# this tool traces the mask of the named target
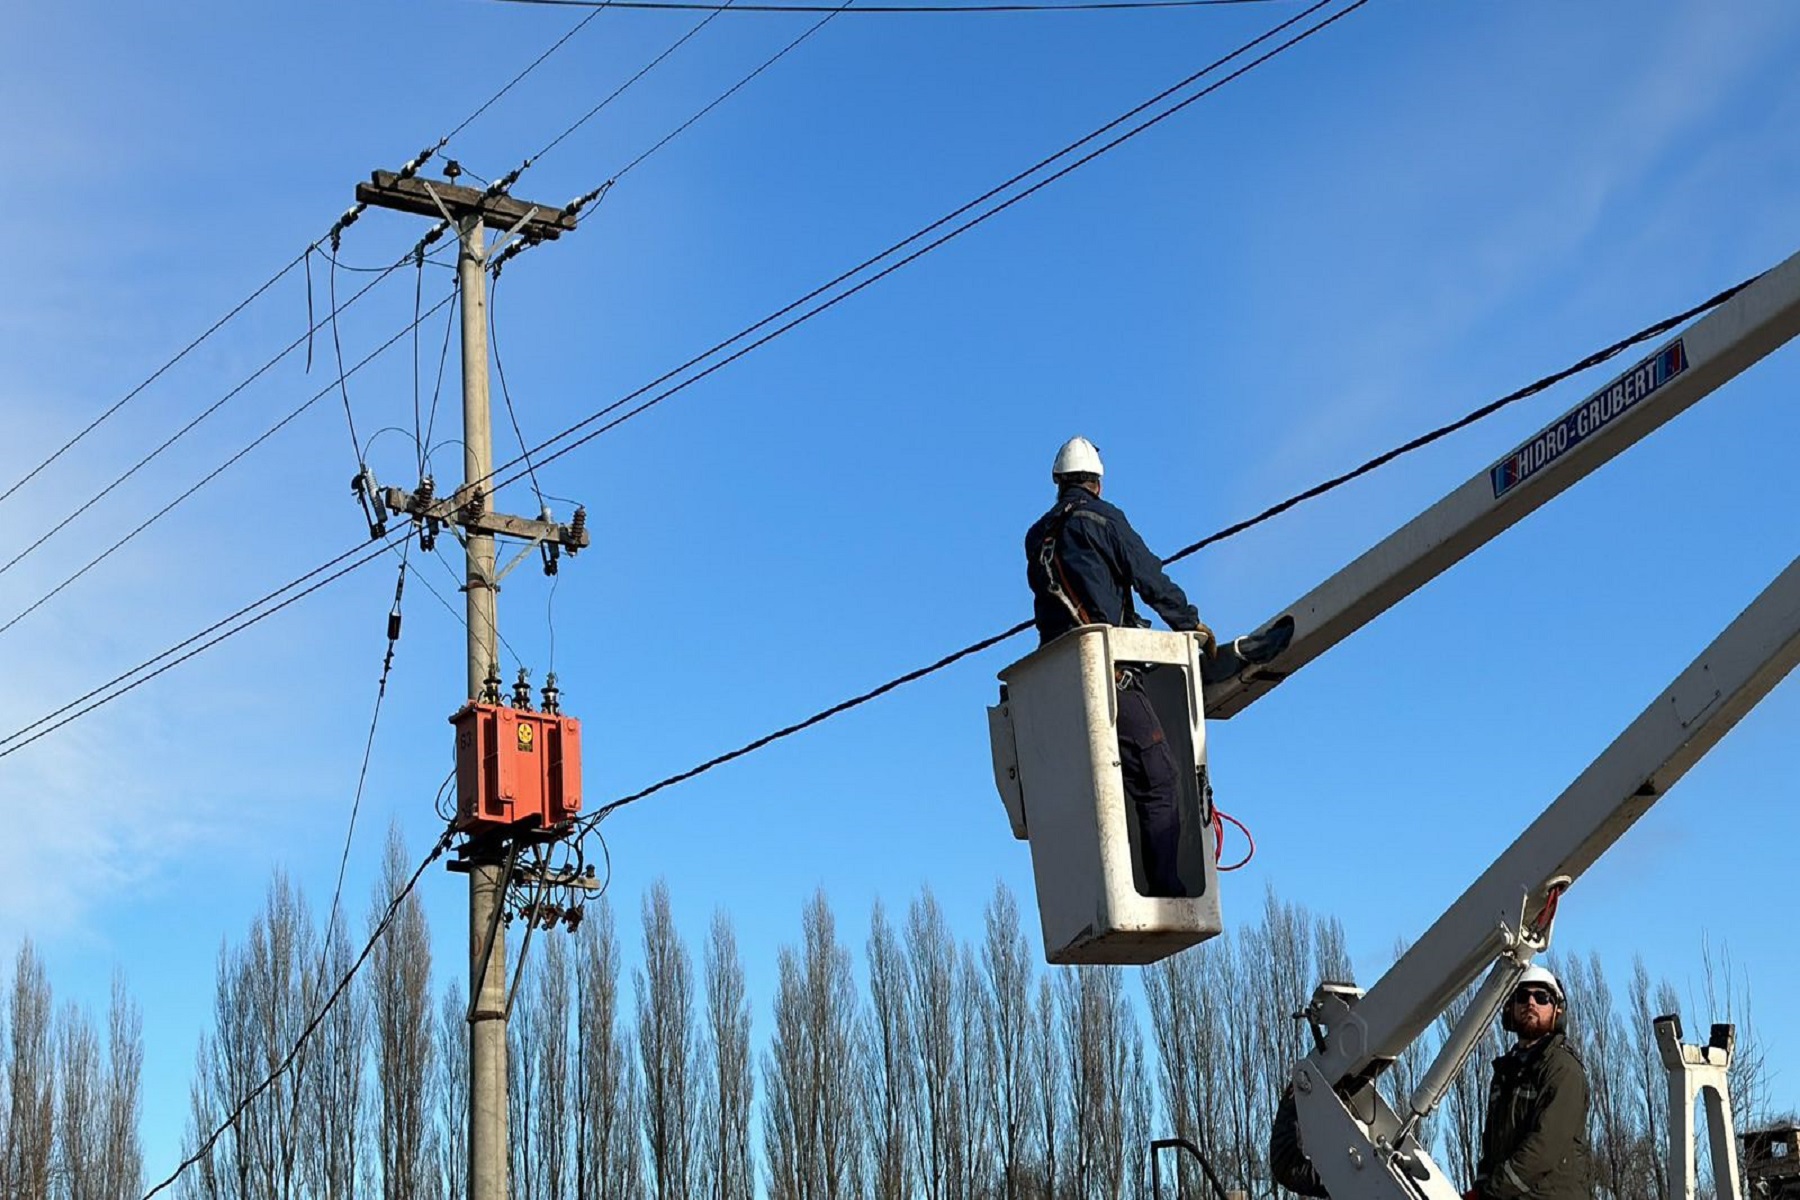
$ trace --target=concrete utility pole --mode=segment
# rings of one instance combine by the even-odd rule
[[[380,171],[355,191],[359,202],[443,219],[458,231],[463,399],[464,482],[453,495],[437,501],[425,480],[413,494],[388,490],[387,506],[425,522],[449,524],[462,530],[466,553],[467,698],[498,703],[496,533],[578,549],[589,542],[585,529],[494,513],[487,329],[488,224],[505,229],[501,242],[517,234],[547,240],[575,228],[574,211],[519,201],[492,187],[485,191]],[[470,887],[469,1200],[508,1200],[507,958],[502,910],[516,855],[512,838],[503,833],[466,839],[452,868],[468,872]]]

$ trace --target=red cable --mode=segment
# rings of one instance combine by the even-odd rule
[[[1248,844],[1248,850],[1242,859],[1229,866],[1219,866],[1219,871],[1223,873],[1240,869],[1249,863],[1255,856],[1256,846],[1253,835],[1245,824],[1229,814],[1215,807],[1214,812],[1215,843],[1216,847],[1215,856],[1216,861],[1222,858],[1223,828],[1224,822],[1228,821],[1242,832]]]

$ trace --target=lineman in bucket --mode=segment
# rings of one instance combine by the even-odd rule
[[[1465,1200],[1591,1200],[1591,1163],[1586,1130],[1590,1094],[1583,1063],[1566,1038],[1566,997],[1554,974],[1535,964],[1524,972],[1501,1013],[1502,1028],[1516,1036],[1514,1047],[1495,1061],[1475,1184],[1465,1195]]]
[[[1041,644],[1083,624],[1147,627],[1132,605],[1134,590],[1175,630],[1198,632],[1208,659],[1217,653],[1216,639],[1178,585],[1171,581],[1120,509],[1100,499],[1104,469],[1095,445],[1078,436],[1061,446],[1051,467],[1058,494],[1054,507],[1030,527],[1025,539],[1028,579],[1034,598],[1034,618]],[[1177,872],[1180,819],[1177,803],[1177,769],[1162,726],[1135,672],[1120,670],[1117,726],[1124,788],[1136,811],[1149,895],[1175,898],[1186,894]]]

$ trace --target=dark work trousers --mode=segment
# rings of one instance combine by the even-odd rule
[[[1119,690],[1117,727],[1124,789],[1135,810],[1148,895],[1177,898],[1186,894],[1177,870],[1180,832],[1176,764],[1158,716],[1142,686],[1134,681]]]

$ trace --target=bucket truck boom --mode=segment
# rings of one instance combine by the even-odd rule
[[[1414,1134],[1525,967],[1548,943],[1557,898],[1800,662],[1800,558],[1796,558],[1763,592],[1513,843],[1365,995],[1340,985],[1321,985],[1307,1011],[1320,1047],[1297,1065],[1292,1076],[1301,1145],[1333,1200],[1456,1200],[1459,1192],[1422,1150]],[[1373,1082],[1485,970],[1487,978],[1418,1086],[1396,1112],[1378,1093]]]
[[[1259,635],[1291,636],[1284,650],[1263,665],[1209,672],[1205,690],[1206,716],[1217,719],[1233,717],[1294,673],[1476,550],[1800,333],[1800,254],[1795,254],[1754,280],[1693,325],[1670,338],[1489,467],[1480,472],[1257,629]]]
[[[1181,635],[1090,628],[1066,635],[1002,671],[1003,697],[989,712],[995,779],[1015,835],[1031,842],[1047,956],[1054,962],[1151,962],[1220,933],[1222,922],[1214,863],[1217,847],[1205,770],[1205,718],[1228,719],[1449,568],[1800,333],[1800,253],[1749,282],[1697,322],[1669,338],[1549,424],[1258,628],[1254,641],[1280,650],[1251,664],[1223,645],[1215,659],[1197,660]],[[1180,732],[1181,762],[1194,776],[1184,783],[1184,842],[1195,843],[1185,897],[1151,898],[1135,880],[1132,860],[1138,837],[1123,804],[1113,719],[1114,640],[1139,644],[1126,658],[1160,662],[1184,672],[1181,685],[1167,681],[1157,705],[1165,728]],[[1492,959],[1491,947],[1464,944],[1458,962]],[[1434,1015],[1463,984],[1420,999]],[[1204,678],[1201,690],[1191,686],[1194,670]],[[1519,926],[1517,903],[1506,919]]]

